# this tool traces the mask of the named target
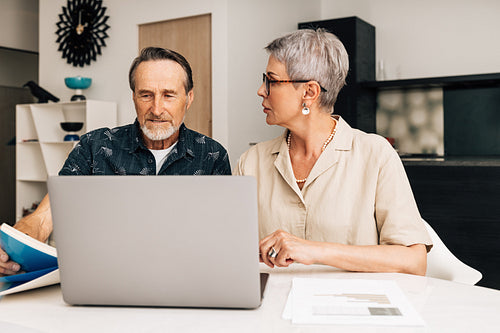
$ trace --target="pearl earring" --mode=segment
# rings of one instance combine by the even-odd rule
[[[307,107],[305,103],[303,103],[302,106],[303,106],[302,113],[304,115],[308,115],[310,113],[310,109]]]

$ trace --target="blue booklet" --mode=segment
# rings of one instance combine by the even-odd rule
[[[0,246],[9,256],[11,260],[20,264],[22,273],[14,275],[0,277],[0,296],[20,291],[58,283],[59,279],[57,257],[57,252],[55,248],[39,241],[4,223],[0,228]]]

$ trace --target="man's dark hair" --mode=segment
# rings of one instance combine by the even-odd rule
[[[166,60],[170,60],[175,62],[179,64],[184,70],[186,75],[186,79],[184,85],[186,94],[193,89],[193,85],[192,72],[191,68],[187,60],[180,54],[172,50],[156,47],[147,47],[142,50],[139,56],[134,59],[130,68],[129,73],[129,85],[133,92],[135,92],[135,75],[138,65],[143,62],[147,61]]]

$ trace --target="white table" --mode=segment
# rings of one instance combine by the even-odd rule
[[[269,269],[262,264],[262,272],[271,272],[261,308],[253,310],[230,310],[159,308],[93,307],[68,306],[63,301],[59,285],[6,296],[0,300],[0,332],[18,333],[41,332],[238,332],[385,332],[500,332],[500,291],[481,287],[470,286],[437,279],[394,273],[358,273],[346,272],[322,266],[305,266],[297,264],[285,269]],[[281,317],[293,277],[347,278],[395,280],[426,323],[425,327],[317,326],[294,325]]]

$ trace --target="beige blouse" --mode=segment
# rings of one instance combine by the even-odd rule
[[[261,239],[279,228],[304,239],[353,245],[398,244],[407,246],[415,244],[425,244],[429,252],[432,243],[419,214],[407,177],[400,159],[396,152],[384,138],[375,134],[368,134],[352,128],[339,116],[335,116],[338,121],[337,130],[335,137],[318,159],[311,171],[301,192],[295,180],[286,141],[286,132],[278,138],[255,145],[242,155],[233,173],[237,175],[251,175],[256,177],[258,186],[259,230]]]

